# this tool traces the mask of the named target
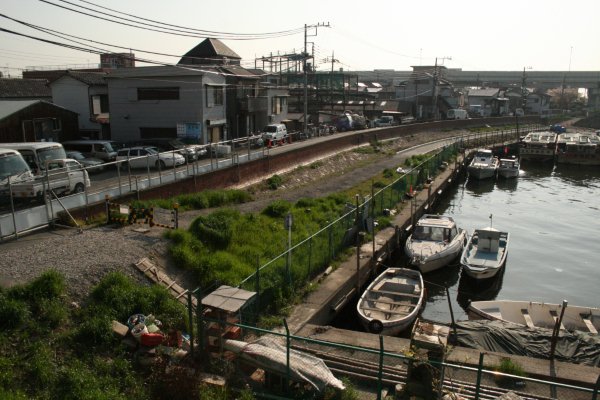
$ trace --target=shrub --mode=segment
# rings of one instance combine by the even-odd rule
[[[81,344],[93,347],[101,347],[109,344],[113,342],[114,338],[111,326],[111,318],[104,315],[95,315],[87,318],[79,325],[75,332],[74,339]]]
[[[507,357],[503,357],[500,364],[494,368],[494,370],[503,373],[518,376],[524,376],[525,374],[523,368],[518,363],[513,361]],[[516,378],[509,377],[500,375],[496,375],[495,379],[498,384],[502,386],[511,386],[515,384]]]
[[[273,218],[282,218],[286,216],[291,209],[291,205],[288,201],[282,200],[275,200],[265,208],[262,213]]]
[[[267,179],[267,185],[271,190],[275,190],[282,185],[283,181],[282,177],[276,174],[271,177]]]
[[[393,178],[394,174],[394,171],[388,168],[387,168],[383,170],[383,177],[389,179]]]
[[[25,292],[28,294],[26,295],[34,300],[41,298],[49,299],[58,297],[64,295],[66,287],[64,277],[57,271],[53,269],[50,269],[26,286]]]
[[[229,245],[232,235],[232,227],[236,220],[240,218],[240,213],[235,210],[219,210],[207,216],[200,216],[194,220],[189,230],[200,240],[206,245],[214,249],[224,249]]]
[[[29,320],[30,314],[29,309],[25,303],[19,300],[9,298],[3,295],[0,295],[0,328],[5,329],[14,329],[19,327]]]

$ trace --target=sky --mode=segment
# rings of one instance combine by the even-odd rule
[[[401,0],[372,0],[368,1],[314,0],[293,1],[283,0],[228,0],[224,1],[186,0],[159,1],[155,0],[1,0],[0,5],[0,28],[23,34],[83,47],[96,46],[108,51],[125,52],[132,48],[137,57],[174,65],[180,57],[207,37],[217,37],[241,57],[243,67],[254,67],[256,58],[273,54],[283,54],[302,51],[304,44],[304,25],[329,24],[308,30],[308,53],[314,53],[316,70],[332,70],[331,57],[335,58],[334,68],[354,71],[383,69],[408,70],[415,65],[434,65],[436,58],[439,65],[466,70],[493,70],[520,71],[524,68],[541,71],[600,71],[600,0],[504,0],[499,2],[461,0],[449,1],[433,0],[420,2]],[[98,54],[71,49],[0,31],[0,71],[5,76],[19,76],[24,68],[99,63]],[[115,23],[82,14],[86,13],[101,16],[100,12],[152,24],[169,24],[187,28],[187,33],[175,35],[151,31]],[[32,25],[79,37],[79,45],[13,21],[7,17]],[[190,29],[213,32],[189,35]]]

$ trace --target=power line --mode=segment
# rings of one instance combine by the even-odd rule
[[[267,35],[292,34],[298,33],[302,31],[302,28],[298,28],[291,30],[275,32],[265,33],[250,34],[240,33],[231,33],[215,31],[201,30],[167,23],[145,18],[137,16],[116,10],[107,7],[101,6],[91,2],[83,0],[79,0],[80,2],[92,5],[98,8],[107,10],[121,14],[137,18],[138,19],[151,22],[173,27],[186,29],[188,30],[202,32],[211,34],[226,35],[246,36],[249,35]]]
[[[97,15],[67,7],[62,5],[53,3],[47,0],[38,0],[41,2],[79,14],[85,15],[90,17],[118,24],[144,30],[178,36],[191,37],[211,37],[212,33],[209,31],[193,32],[170,28],[164,28],[160,26],[140,22],[126,18],[121,17],[102,12],[85,7],[75,5],[64,0],[57,0],[103,15],[105,15],[122,20],[120,21],[107,18]],[[299,29],[287,31],[281,34],[248,34],[246,37],[239,34],[223,34],[215,38],[234,40],[252,40],[274,38],[293,35],[301,32],[302,28],[297,28]],[[133,23],[123,22],[123,21],[128,21]]]

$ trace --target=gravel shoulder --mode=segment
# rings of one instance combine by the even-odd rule
[[[77,301],[85,298],[92,287],[96,284],[109,272],[120,271],[141,284],[151,284],[132,264],[147,256],[186,289],[192,284],[187,272],[176,267],[168,254],[168,241],[163,237],[165,229],[154,227],[144,233],[139,232],[140,224],[118,228],[103,226],[84,229],[81,234],[75,229],[57,229],[30,234],[14,241],[0,244],[0,286],[5,287],[27,283],[52,267],[65,276],[70,296]],[[284,185],[275,191],[269,191],[260,183],[247,188],[254,194],[255,201],[235,206],[242,212],[259,212],[275,199],[293,201],[305,197],[319,197],[347,189],[374,176],[386,168],[394,168],[403,163],[405,156],[398,154],[393,155],[371,154],[349,151],[318,161],[318,168],[304,167],[298,168],[285,175]],[[395,141],[393,147],[397,150],[446,137],[455,136],[458,131],[422,133]],[[185,229],[199,215],[208,213],[213,210],[200,210],[180,213],[180,226]]]

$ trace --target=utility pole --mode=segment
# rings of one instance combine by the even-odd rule
[[[439,119],[439,113],[437,107],[437,98],[438,70],[438,64],[437,66],[438,57],[436,57],[435,60],[435,65],[433,75],[432,101],[432,107],[433,119],[435,120]],[[449,60],[453,59],[450,57],[442,57],[439,59],[443,60],[447,59]]]
[[[305,24],[304,29],[304,42],[303,63],[304,85],[304,93],[303,116],[304,121],[303,126],[303,133],[308,133],[308,124],[307,120],[308,108],[308,78],[307,63],[308,55],[307,48],[308,28],[315,28],[315,33],[309,36],[317,36],[318,27],[330,27],[329,22],[327,23],[321,23],[310,25]]]
[[[525,113],[525,110],[527,102],[527,97],[526,80],[527,76],[526,75],[526,68],[531,70],[531,67],[523,67],[523,72],[521,86],[521,107]]]

